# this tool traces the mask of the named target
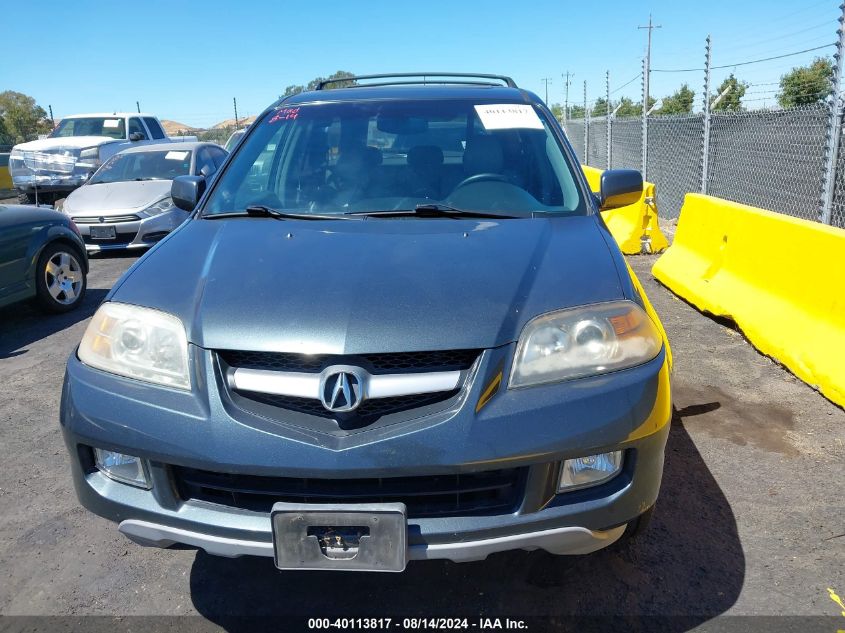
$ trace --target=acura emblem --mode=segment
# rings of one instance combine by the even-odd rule
[[[329,368],[324,372],[321,383],[320,394],[321,401],[325,409],[329,411],[339,413],[352,411],[358,407],[363,398],[361,376],[353,370],[346,368]]]

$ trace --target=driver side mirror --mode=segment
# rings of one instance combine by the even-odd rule
[[[145,140],[145,135],[139,132],[132,132],[134,133],[130,133],[129,138],[130,141],[134,142],[138,141]]]
[[[636,203],[643,194],[643,180],[642,175],[639,171],[630,169],[605,170],[601,175],[599,199],[601,211],[608,210],[630,205]]]
[[[202,176],[178,176],[172,181],[171,190],[171,198],[175,206],[188,212],[193,211],[206,189],[206,179]]]

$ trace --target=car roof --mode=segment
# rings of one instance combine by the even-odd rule
[[[491,85],[441,84],[430,84],[363,86],[359,86],[308,91],[284,98],[277,103],[287,105],[291,105],[320,102],[336,102],[370,100],[436,100],[457,99],[495,101],[505,103],[542,103],[534,93],[523,89]]]
[[[139,117],[149,117],[156,118],[154,114],[139,112],[101,112],[99,113],[75,114],[62,117],[60,120],[82,118],[103,118],[112,117],[116,118]]]
[[[132,147],[122,151],[123,154],[130,153],[140,153],[152,151],[183,151],[194,150],[204,146],[214,146],[218,148],[223,149],[222,147],[214,143],[208,142],[198,142],[192,141],[190,142],[162,143],[149,144]]]

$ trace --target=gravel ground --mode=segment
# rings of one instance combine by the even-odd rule
[[[705,317],[658,285],[648,273],[655,256],[630,259],[671,336],[676,362],[673,387],[676,411],[669,440],[663,487],[651,527],[642,539],[585,557],[556,558],[541,552],[498,554],[478,563],[415,562],[401,575],[360,574],[355,576],[278,572],[267,558],[222,559],[189,549],[156,550],[137,547],[118,534],[114,525],[79,508],[72,488],[65,449],[58,428],[58,405],[65,360],[78,342],[95,307],[134,257],[93,257],[85,306],[70,315],[46,317],[23,304],[0,310],[0,382],[5,390],[0,410],[0,614],[199,615],[224,628],[232,616],[276,614],[335,616],[486,614],[492,616],[654,615],[687,617],[663,621],[670,630],[687,630],[722,615],[838,615],[839,610],[828,595],[828,586],[845,595],[845,498],[842,485],[845,460],[845,413],[751,347],[734,328]]]

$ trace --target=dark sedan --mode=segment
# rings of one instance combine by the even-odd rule
[[[0,307],[19,301],[33,299],[45,311],[57,313],[69,311],[80,305],[84,297],[87,283],[88,263],[85,246],[78,229],[68,217],[54,210],[29,206],[9,205],[0,205]]]

